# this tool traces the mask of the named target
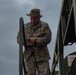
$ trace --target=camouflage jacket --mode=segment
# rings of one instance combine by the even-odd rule
[[[50,29],[47,23],[42,21],[40,21],[37,25],[33,26],[32,24],[31,26],[31,22],[27,23],[23,26],[25,26],[25,35],[26,39],[27,47],[28,50],[25,50],[24,55],[27,60],[29,57],[31,57],[31,54],[34,53],[36,60],[37,61],[46,61],[50,59],[50,55],[47,47],[47,44],[49,44],[51,40],[51,34],[52,34]],[[28,40],[29,37],[36,37],[36,43],[35,44],[31,44]],[[17,39],[18,42],[19,38],[19,36]]]

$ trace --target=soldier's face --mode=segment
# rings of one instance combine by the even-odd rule
[[[35,25],[40,21],[40,17],[34,16],[30,16],[31,23],[34,25]]]

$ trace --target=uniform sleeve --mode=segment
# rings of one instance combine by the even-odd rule
[[[17,38],[17,42],[19,45],[19,40],[20,40],[19,36],[19,32],[18,31]]]
[[[20,39],[20,31],[18,31],[17,36],[17,42],[19,45]],[[23,44],[24,44],[23,40],[22,43]],[[26,26],[26,24],[23,25]]]
[[[44,28],[44,35],[41,37],[36,37],[36,45],[39,46],[44,46],[50,43],[51,42],[52,34],[50,27],[49,27],[47,23]]]
[[[17,38],[17,42],[19,45],[20,39],[20,33],[18,31]],[[24,45],[24,42],[22,40],[22,45]]]

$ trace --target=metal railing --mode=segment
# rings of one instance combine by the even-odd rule
[[[24,40],[25,36],[24,36],[24,22],[22,17],[21,16],[19,21],[19,38],[21,39],[19,40],[19,75],[26,75],[26,68],[25,68],[24,55],[23,55],[23,45],[26,50],[27,47],[26,47],[26,42],[25,42],[25,39]],[[23,74],[24,71],[24,74]],[[23,44],[24,44],[24,45]]]
[[[65,75],[64,72],[64,62],[63,64],[64,58],[64,52],[63,54],[64,50],[64,46],[71,45],[76,42],[76,0],[62,0],[62,6],[60,16],[58,27],[56,40],[54,52],[53,60],[51,70],[51,75],[55,75],[55,70],[58,63],[59,63],[59,75]]]

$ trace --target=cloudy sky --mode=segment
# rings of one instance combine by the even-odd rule
[[[25,19],[24,20],[25,23],[29,21],[29,17],[25,15],[28,13],[29,13],[32,8],[37,8],[41,9],[41,14],[44,16],[40,19],[48,23],[51,29],[52,33],[52,40],[50,44],[48,46],[50,52],[50,56],[52,57],[54,52],[55,43],[57,30],[59,20],[60,12],[62,1],[63,0],[0,0],[0,75],[18,75],[19,73],[19,66],[18,68],[19,62],[19,47],[16,41],[17,31],[18,33],[19,27],[19,19],[21,16]],[[75,50],[75,45],[72,47],[69,46],[68,48],[66,46],[65,49],[65,53],[67,53],[70,51]],[[50,61],[50,66],[51,68],[52,59]],[[67,48],[68,49],[70,50],[68,52]],[[68,54],[64,54],[66,55]]]

